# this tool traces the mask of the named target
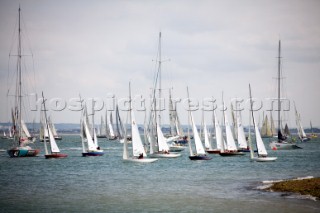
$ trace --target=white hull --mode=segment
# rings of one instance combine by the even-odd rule
[[[129,162],[145,163],[151,163],[156,161],[159,159],[143,158],[140,159],[136,158],[129,158],[127,159],[123,159],[124,161]]]
[[[298,146],[294,143],[282,142],[274,141],[270,143],[270,148],[274,150],[289,150],[299,148],[301,147],[296,147]]]
[[[251,159],[252,161],[263,162],[271,162],[276,160],[278,158],[276,157],[255,157]]]
[[[182,146],[169,146],[169,150],[172,152],[180,152],[184,150],[185,150],[186,147]]]
[[[177,153],[152,153],[154,154],[150,154],[149,157],[154,158],[176,158],[181,156],[181,154]]]

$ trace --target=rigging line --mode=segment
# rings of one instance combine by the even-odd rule
[[[24,31],[22,31],[23,36],[27,42],[26,41],[27,45],[26,46],[28,47],[28,51],[30,51],[31,55],[30,55],[32,59],[32,67],[34,82],[38,82],[36,80],[36,74],[34,62],[34,55],[31,47],[32,45],[31,46],[31,41],[29,37],[29,35],[28,28],[27,28],[23,17],[20,19],[22,19],[22,23]],[[36,84],[34,84],[33,86],[34,91],[38,91],[36,89]],[[24,32],[25,30],[25,34]]]

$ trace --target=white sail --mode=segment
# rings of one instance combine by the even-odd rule
[[[204,134],[205,144],[205,148],[211,150],[212,148],[211,143],[209,137],[209,133],[208,132],[206,123],[204,121]]]
[[[82,143],[82,150],[84,154],[85,151],[85,137],[86,139],[84,124],[83,120],[86,119],[83,117],[85,116],[81,117],[80,124],[80,135]]]
[[[227,142],[226,140],[227,146],[227,150],[232,151],[237,151],[237,149],[231,128],[227,118],[226,111],[224,111],[225,120],[226,136]]]
[[[218,150],[225,151],[224,144],[225,144],[224,139],[222,135],[222,130],[216,115],[216,112],[214,111],[215,124],[216,140],[216,146]]]
[[[104,136],[105,134],[106,136],[106,127],[102,116],[101,115],[101,120],[100,131],[100,135]]]
[[[94,127],[93,132],[93,141],[96,147],[99,147],[98,142],[97,135]]]
[[[131,115],[132,119],[131,123],[132,135],[132,142],[133,152],[133,156],[138,157],[141,155],[139,154],[143,154],[144,157],[148,156],[147,155],[144,149],[143,145],[138,128],[138,127],[135,120],[134,112],[132,110]]]
[[[164,151],[168,152],[169,150],[169,148],[165,137],[164,136],[162,131],[159,125],[157,123],[157,128],[158,144],[158,150],[160,151]]]
[[[111,111],[110,113],[110,118],[109,116],[110,121],[108,122],[109,132],[109,136],[113,138],[114,137],[115,137],[114,129],[113,128],[112,113]]]
[[[52,154],[53,153],[59,153],[60,151],[60,149],[58,147],[52,132],[50,128],[48,129],[49,133],[49,140]]]
[[[55,126],[51,119],[51,117],[49,117],[48,122],[49,122],[49,126],[51,129],[52,133],[54,136],[54,137],[58,136]]]
[[[27,137],[31,137],[31,136],[24,121],[25,120],[21,120],[22,125],[22,129],[25,136]]]
[[[206,154],[200,138],[198,131],[194,122],[194,121],[191,111],[190,113],[190,117],[193,131],[195,144],[196,148],[197,155],[198,154]]]
[[[124,137],[123,150],[123,159],[126,160],[129,158],[128,149],[127,137]]]
[[[241,120],[241,116],[239,112],[237,119],[237,123],[238,135],[238,147],[244,149],[246,149],[248,146],[246,140],[243,126]]]
[[[255,130],[256,142],[258,151],[258,155],[261,156],[265,156],[263,157],[267,156],[267,152],[262,139],[258,128],[255,124]]]
[[[92,138],[87,122],[87,119],[83,119],[83,126],[86,137],[87,145],[88,143],[88,150],[92,151],[95,150],[96,150],[96,146]]]
[[[44,144],[45,154],[48,155],[49,154],[47,146],[46,138],[44,136],[43,138]],[[39,124],[41,124],[40,131],[41,129],[44,130],[46,125],[45,124],[44,122]],[[41,117],[45,116],[43,114],[45,113],[41,113]]]
[[[176,127],[176,118],[175,111],[173,107],[173,103],[171,97],[171,92],[169,89],[169,116],[170,126],[170,130],[171,136],[177,135],[177,131],[178,131]]]

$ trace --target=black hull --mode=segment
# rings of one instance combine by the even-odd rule
[[[242,156],[246,154],[242,152],[220,152],[219,155],[225,157],[229,157]]]
[[[197,155],[193,156],[189,156],[189,159],[192,160],[211,160],[212,158],[208,156],[204,155]]]

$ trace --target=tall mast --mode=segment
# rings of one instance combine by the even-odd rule
[[[280,119],[281,113],[281,100],[280,102],[281,94],[280,82],[281,74],[281,40],[279,40],[278,55],[278,131],[281,131],[281,123]]]
[[[18,98],[19,110],[18,114],[19,118],[19,138],[18,136],[19,143],[20,145],[20,139],[22,135],[22,84],[21,77],[22,79],[21,66],[21,60],[22,56],[21,49],[21,21],[20,23],[21,15],[20,17],[21,10],[19,6],[19,17],[18,40],[18,61],[17,65],[18,73]]]
[[[94,128],[95,130],[94,116],[95,112],[94,111],[95,102],[93,97],[92,102],[92,137],[96,144],[94,133],[95,135],[94,131],[95,132]]]
[[[159,54],[159,65],[158,69],[159,75],[159,107],[158,120],[159,118],[158,122],[160,127],[161,127],[161,62],[162,64],[161,57],[161,32],[159,32],[159,44],[158,46],[159,50],[158,48]]]

